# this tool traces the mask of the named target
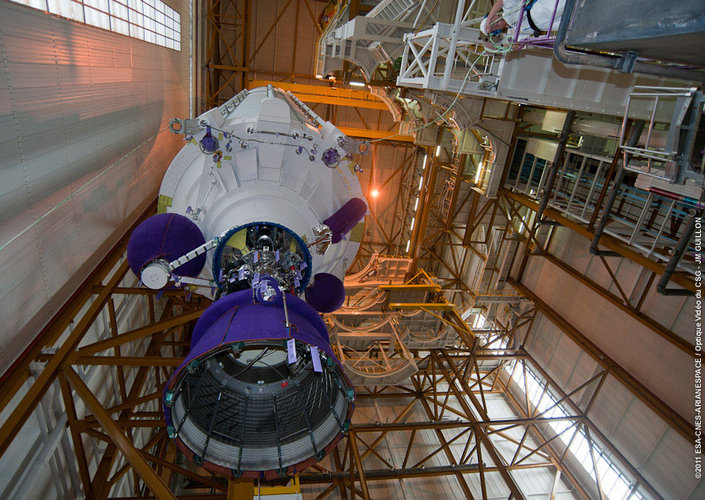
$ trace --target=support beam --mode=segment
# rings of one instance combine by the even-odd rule
[[[70,387],[65,376],[59,377],[60,386],[68,423],[73,443],[84,493],[86,498],[93,498],[93,493],[89,468],[81,433],[76,426],[77,415]]]
[[[168,318],[150,325],[133,330],[102,341],[93,343],[79,349],[73,357],[75,359],[82,356],[89,356],[113,347],[142,338],[147,337],[159,332],[162,332],[198,319],[202,315],[206,307],[187,312],[177,316]]]
[[[361,457],[357,446],[356,437],[354,432],[350,432],[348,439],[351,451],[352,458],[354,459],[355,464],[355,468],[360,481],[364,500],[370,500],[369,492],[366,480],[365,471],[363,466]],[[351,465],[351,471],[352,469],[352,463]]]
[[[538,310],[575,342],[599,364],[624,385],[636,396],[687,440],[691,440],[694,433],[694,428],[688,421],[677,413],[615,361],[565,319],[561,316],[523,284],[510,279],[508,283],[520,293],[534,302]]]
[[[690,355],[694,353],[694,345],[685,340],[652,319],[645,314],[634,309],[606,289],[583,274],[571,266],[551,254],[544,252],[542,256],[568,274],[590,289],[604,298],[624,312],[640,322],[652,331],[665,339],[677,347]]]
[[[127,237],[137,225],[156,210],[157,203],[155,199],[141,205],[131,213],[128,219],[136,221],[126,230],[122,227],[108,239],[112,241],[119,240],[112,248],[107,250],[106,255],[61,309],[31,343],[28,347],[11,366],[4,371],[0,380],[0,385],[3,389],[0,394],[0,411],[4,410],[10,401],[30,376],[29,366],[41,352],[44,348],[52,346],[74,320],[94,292],[98,295],[95,302],[105,301],[116,285],[112,282],[104,287],[102,284],[122,258],[127,242]],[[100,291],[93,291],[96,287],[100,287]]]
[[[89,309],[45,367],[36,380],[8,417],[0,429],[0,454],[4,453],[9,445],[21,429],[51,384],[56,378],[60,367],[67,359],[82,339],[88,329],[103,308],[110,295],[111,289],[118,285],[128,270],[128,265],[125,260],[117,270],[108,283],[102,293],[97,296]]]
[[[458,464],[451,450],[449,449],[448,444],[443,433],[440,429],[434,429],[436,436],[439,441],[448,460],[452,466],[457,467]],[[462,473],[458,472],[456,478],[462,489],[466,499],[472,499],[474,498],[467,482],[463,476]],[[427,416],[430,418],[434,418],[433,412],[430,406],[426,400],[422,399],[421,401]],[[413,380],[412,381],[416,389],[421,391],[421,387],[419,383]],[[472,433],[468,433],[468,440],[472,439]],[[474,428],[475,433],[480,432],[478,428]]]
[[[608,234],[603,234],[600,240],[600,245],[638,264],[647,269],[660,275],[665,272],[665,265],[656,262],[633,250],[622,242]],[[549,206],[544,212],[544,216],[551,219],[572,230],[577,234],[591,241],[594,235],[584,226],[562,215],[557,211]],[[515,201],[532,210],[537,211],[539,207],[537,203],[525,195],[503,189],[499,192],[504,196]],[[674,274],[671,278],[672,281],[682,287],[695,292],[695,283],[691,278],[681,274]]]
[[[403,134],[377,130],[375,129],[368,129],[345,127],[338,127],[341,132],[350,137],[365,139],[385,140],[398,142],[413,143],[416,139],[412,136]]]
[[[474,412],[463,396],[467,394],[473,402],[473,405],[482,419],[489,420],[488,415],[476,399],[465,381],[458,372],[451,358],[447,357],[441,350],[439,359],[436,360],[437,365],[448,383],[450,388],[456,395],[457,400],[463,410],[472,421],[475,421]],[[507,467],[498,451],[496,449],[493,442],[485,432],[481,431],[477,433],[485,446],[491,459],[499,470],[500,474],[506,485],[510,490],[514,498],[519,499],[525,498],[515,481],[507,469]],[[449,365],[453,371],[452,375],[445,367],[443,361]],[[463,392],[461,393],[456,386],[456,382],[460,383]],[[431,356],[437,356],[433,352]]]
[[[387,111],[388,107],[384,102],[368,91],[342,88],[325,85],[313,85],[294,83],[266,80],[253,80],[248,83],[248,88],[265,87],[270,84],[281,89],[290,91],[296,95],[301,101],[309,103],[319,103],[352,107],[360,109],[374,109]]]
[[[95,396],[80,378],[73,369],[68,367],[63,372],[73,388],[85,403],[87,408],[91,410],[100,424],[115,444],[142,479],[157,497],[163,499],[176,499],[169,488],[149,465],[140,452],[123,433],[109,415]]]

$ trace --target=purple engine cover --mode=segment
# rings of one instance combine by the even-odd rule
[[[314,281],[313,285],[306,289],[305,294],[306,301],[318,311],[322,313],[329,313],[334,311],[341,307],[345,299],[345,288],[343,282],[334,275],[327,273],[319,273],[314,276]]]
[[[225,345],[237,342],[270,339],[287,339],[287,334],[281,294],[270,302],[260,302],[254,299],[252,290],[248,289],[230,294],[214,302],[197,321],[192,334],[191,350],[182,363],[172,375],[165,387],[163,397],[174,388],[182,372],[193,361]],[[291,325],[290,337],[318,348],[332,358],[339,367],[348,387],[352,385],[341,364],[333,352],[325,324],[319,315],[309,304],[293,295],[287,293],[286,298],[289,321]],[[210,471],[227,475],[232,471],[216,464],[204,460],[203,466]],[[170,408],[165,404],[164,409],[167,428],[173,425]],[[295,471],[298,466],[302,469],[318,460],[312,457],[303,462],[291,466]],[[193,455],[193,451],[188,449],[177,437],[177,445],[188,456]],[[343,434],[337,436],[323,451],[328,454]],[[265,471],[263,477],[272,478],[276,477],[274,471]],[[254,477],[259,475],[247,471],[244,477]],[[349,404],[348,419],[352,413],[353,405]]]
[[[205,239],[198,226],[186,217],[173,213],[156,214],[145,220],[135,229],[130,237],[127,248],[127,255],[129,266],[138,277],[145,265],[157,259],[171,261],[183,255],[205,243]],[[174,273],[179,275],[193,277],[197,276],[205,266],[206,258],[205,253],[175,269]]]
[[[323,222],[332,230],[332,243],[337,243],[363,219],[367,211],[367,205],[361,198],[353,198],[348,201],[330,217]]]
[[[182,369],[193,360],[222,345],[246,340],[279,339],[287,338],[283,308],[281,300],[260,303],[253,300],[252,290],[248,289],[230,294],[213,303],[198,320],[192,333],[191,350],[183,362],[172,376],[169,385]],[[317,347],[322,351],[337,360],[330,346],[329,336],[325,324],[318,314],[309,304],[293,295],[287,293],[286,300],[291,327],[290,337]]]

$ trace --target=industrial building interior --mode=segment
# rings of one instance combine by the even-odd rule
[[[491,0],[2,0],[0,7],[0,205],[0,362],[0,499],[109,498],[380,498],[427,499],[502,498],[705,499],[701,477],[700,338],[700,219],[704,206],[705,3],[696,2],[538,0],[549,16],[542,26],[534,2],[503,2],[507,32],[489,31],[483,20],[493,8]],[[332,349],[355,390],[354,411],[338,442],[304,467],[272,477],[214,473],[176,446],[164,412],[169,378],[188,354],[195,323],[214,299],[187,286],[148,289],[129,268],[125,250],[133,230],[146,218],[169,210],[170,201],[158,191],[168,166],[190,138],[174,133],[174,119],[192,119],[216,107],[224,115],[259,86],[291,93],[315,116],[334,125],[360,147],[347,161],[367,201],[367,216],[346,238],[360,246],[345,275],[345,303],[323,316]]]

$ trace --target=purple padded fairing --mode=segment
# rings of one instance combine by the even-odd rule
[[[191,351],[177,370],[175,375],[192,360],[224,344],[247,340],[274,339],[287,339],[283,306],[280,299],[276,304],[253,302],[252,291],[248,289],[230,294],[213,303],[199,319],[194,328]],[[330,346],[328,333],[325,324],[316,311],[305,302],[287,293],[286,298],[289,317],[292,326],[290,336],[296,339],[318,347],[322,351],[335,358],[334,354]]]
[[[314,281],[313,285],[306,289],[305,294],[306,301],[314,308],[321,313],[329,313],[334,311],[341,307],[345,299],[345,288],[343,283],[340,279],[333,275],[328,273],[319,273],[314,276]]]
[[[204,334],[216,320],[226,313],[230,309],[241,303],[251,302],[252,295],[252,291],[249,289],[227,295],[214,302],[201,316],[194,327],[192,334],[190,348],[193,349]]]
[[[363,219],[367,211],[367,205],[361,198],[353,198],[347,202],[330,217],[323,222],[332,230],[332,242],[337,243]]]
[[[300,471],[317,462],[333,449],[347,429],[354,409],[354,392],[350,381],[332,350],[325,323],[310,305],[291,294],[278,295],[269,302],[253,297],[252,289],[231,293],[213,303],[199,319],[193,331],[194,347],[166,384],[164,391],[164,416],[169,434],[186,457],[212,472],[229,476],[272,479]],[[223,361],[243,349],[284,349],[289,338],[314,346],[327,356],[321,360],[323,372],[330,374],[322,377],[315,373],[315,363],[299,345],[296,349],[306,365],[291,372],[285,368],[270,367],[274,380],[267,382],[258,380],[254,390],[246,379],[231,383],[231,379],[245,372],[248,367],[233,374],[223,371]],[[188,409],[196,396],[201,408],[217,408],[222,395],[224,416],[232,434],[213,434],[212,442],[232,450],[214,454],[195,443],[193,425],[203,431],[214,418]],[[277,422],[300,430],[281,438],[277,434],[277,447],[271,443],[262,445],[265,451],[283,450],[282,442],[286,439],[286,456],[279,451],[279,468],[275,459],[263,464],[241,464],[237,454],[259,448],[261,432],[273,432]],[[316,408],[303,423],[299,405],[293,402],[307,388],[329,393],[324,398],[310,404]],[[211,376],[216,378],[213,387],[199,392],[202,380],[212,384]],[[283,300],[286,301],[290,330],[286,326]],[[194,390],[190,400],[183,400],[185,394]],[[308,445],[307,426],[313,443]],[[230,435],[239,442],[224,441]],[[311,446],[310,452],[296,450]],[[277,416],[278,404],[282,414]],[[177,403],[180,394],[183,402]],[[184,426],[187,417],[190,423]]]
[[[135,274],[139,276],[144,266],[153,260],[160,259],[171,261],[187,253],[205,243],[205,239],[198,226],[186,217],[173,213],[166,213],[152,216],[141,223],[133,232],[128,243],[127,250],[128,263]],[[205,253],[175,269],[174,273],[180,275],[194,277],[200,273],[206,261]]]

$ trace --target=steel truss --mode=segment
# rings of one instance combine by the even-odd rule
[[[398,484],[399,480],[447,476],[455,480],[464,498],[487,497],[490,485],[500,485],[506,497],[524,498],[518,476],[523,470],[551,471],[554,479],[545,492],[548,497],[567,489],[583,499],[602,496],[600,479],[580,469],[570,450],[574,440],[586,439],[594,466],[597,454],[607,453],[628,477],[632,491],[660,496],[593,424],[589,413],[607,376],[615,377],[681,434],[691,439],[692,427],[519,282],[530,255],[543,256],[686,352],[694,348],[640,309],[662,265],[644,257],[609,235],[602,235],[601,246],[643,265],[647,272],[638,294],[626,292],[606,258],[602,258],[620,294],[613,293],[551,254],[552,226],[537,224],[530,214],[539,210],[539,203],[528,195],[504,189],[494,198],[483,197],[482,188],[461,175],[466,156],[456,154],[448,163],[410,143],[399,143],[404,160],[392,168],[372,164],[370,178],[380,179],[379,190],[400,188],[388,213],[371,212],[372,235],[365,234],[352,269],[360,270],[378,254],[399,255],[406,240],[410,239],[410,278],[398,285],[377,287],[385,296],[378,318],[399,317],[393,351],[385,340],[352,361],[392,367],[387,355],[407,357],[414,364],[414,374],[398,384],[357,386],[358,411],[349,433],[329,457],[298,475],[301,486],[319,497],[374,498],[380,485]],[[0,409],[7,416],[0,430],[0,456],[21,439],[24,425],[54,399],[64,417],[52,423],[62,433],[65,426],[73,456],[69,467],[77,478],[73,492],[83,491],[87,498],[179,498],[233,498],[241,484],[183,462],[166,433],[160,397],[168,376],[188,350],[191,328],[210,301],[175,289],[156,293],[137,287],[124,259],[125,240],[120,242],[13,367],[3,376]],[[309,0],[289,0],[254,49],[249,48],[251,0],[214,0],[208,5],[207,107],[215,106],[248,85],[251,63],[286,11],[307,12],[315,25]],[[524,348],[538,315],[547,317],[597,361],[598,370],[566,393]],[[425,348],[403,328],[403,313],[417,314],[418,324],[426,322],[447,333],[442,348]],[[587,229],[550,205],[542,215],[592,240],[596,209]],[[551,398],[550,408],[542,409],[528,398],[528,377],[539,381],[542,399]],[[461,311],[482,311],[489,323],[482,329],[472,329],[462,320]],[[391,422],[366,410],[378,404],[402,407]],[[563,183],[569,212],[576,194],[575,184]],[[293,60],[291,70],[264,74],[284,78],[295,77]],[[671,280],[689,289],[693,281],[677,274]],[[516,259],[520,259],[516,281],[508,275]],[[420,175],[422,180],[417,207],[413,201]],[[418,169],[423,153],[429,159],[425,169]],[[556,422],[568,423],[564,430],[556,432]],[[326,92],[325,99],[341,98]]]
[[[238,92],[247,87],[247,77],[251,60],[249,56],[250,29],[252,4],[250,0],[211,0],[206,2],[206,51],[204,68],[205,76],[205,110],[221,105]]]
[[[555,227],[551,224],[537,224],[534,214],[540,209],[539,201],[526,194],[509,189],[518,182],[512,177],[496,198],[483,197],[468,181],[459,177],[458,166],[464,162],[463,155],[458,155],[447,165],[434,160],[424,184],[443,187],[427,192],[419,210],[421,223],[415,233],[421,236],[412,241],[414,255],[419,265],[440,277],[444,290],[455,292],[459,297],[458,305],[466,306],[472,302],[505,301],[517,300],[523,296],[512,292],[502,292],[515,259],[520,259],[521,266],[516,281],[520,281],[530,255],[539,255],[549,260],[653,331],[686,352],[693,353],[694,346],[651,317],[642,309],[646,296],[654,289],[656,278],[665,272],[666,266],[637,252],[626,243],[608,234],[601,236],[600,245],[619,257],[631,260],[645,269],[631,290],[617,278],[618,269],[610,255],[601,255],[596,257],[608,272],[616,288],[616,293],[585,276],[582,269],[575,269],[552,254],[551,245]],[[565,215],[549,205],[543,212],[543,216],[591,241],[595,235],[591,228]],[[694,278],[684,273],[674,273],[671,280],[688,290],[695,290]],[[470,254],[485,261],[476,275],[468,275]],[[587,220],[599,213],[599,205],[584,216]],[[523,255],[515,255],[519,243],[523,244]],[[491,286],[500,291],[490,296],[486,295]],[[601,189],[592,187],[596,197]],[[571,183],[568,193],[575,191]]]
[[[435,189],[424,198],[424,212],[418,232],[415,255],[417,264],[439,276],[434,281],[442,286],[442,294],[470,314],[482,313],[497,328],[507,330],[521,321],[514,313],[507,315],[507,311],[525,310],[528,304],[533,304],[537,313],[550,321],[585,350],[597,363],[605,373],[614,377],[682,436],[689,440],[693,430],[692,425],[634,378],[624,369],[520,282],[529,257],[545,258],[657,334],[687,353],[692,353],[694,346],[651,317],[642,308],[646,297],[653,289],[656,275],[664,273],[665,266],[641,255],[608,235],[603,236],[600,244],[613,251],[615,256],[625,258],[642,265],[644,269],[636,283],[632,283],[633,290],[621,283],[617,275],[618,264],[606,255],[597,257],[612,278],[615,291],[586,277],[583,269],[575,269],[551,253],[551,242],[556,230],[560,225],[590,240],[594,236],[589,230],[550,207],[542,213],[551,222],[542,224],[536,222],[536,212],[540,210],[539,203],[528,196],[506,189],[500,190],[496,198],[486,198],[467,181],[454,184],[458,171],[452,165],[458,161],[457,157],[448,164],[434,161],[427,183],[445,187]],[[598,448],[604,450],[610,446],[597,429],[580,430],[581,435],[600,436]],[[692,279],[680,274],[674,274],[672,280],[692,290]],[[533,371],[544,377],[548,374],[537,365]],[[627,470],[634,470],[624,460],[620,460]],[[646,490],[657,496],[651,487],[643,486]],[[480,260],[480,265],[470,263],[471,259]],[[573,190],[573,186],[568,186],[568,197]],[[591,496],[599,495],[597,491],[590,491]],[[515,183],[513,178],[504,185]]]
[[[392,169],[379,169],[384,176],[379,189],[401,186],[389,215],[370,211],[380,237],[364,237],[352,269],[361,269],[377,254],[400,254],[406,236],[410,237],[411,279],[387,291],[381,318],[403,311],[418,313],[451,332],[444,349],[424,349],[399,336],[417,369],[406,382],[393,385],[372,385],[357,387],[358,412],[348,435],[327,459],[299,474],[299,482],[322,499],[334,494],[344,498],[374,498],[377,486],[406,479],[448,476],[455,479],[464,498],[487,497],[490,483],[500,485],[507,497],[525,497],[516,475],[525,470],[550,470],[554,479],[545,493],[550,497],[564,487],[583,499],[602,496],[600,479],[579,469],[569,449],[573,440],[586,438],[594,466],[597,453],[608,453],[627,475],[633,491],[660,496],[593,424],[589,413],[608,375],[614,376],[680,433],[690,439],[693,428],[519,282],[529,256],[539,253],[682,349],[690,352],[693,348],[641,310],[645,295],[664,266],[648,259],[606,234],[601,245],[644,266],[649,271],[636,301],[620,287],[615,272],[610,273],[620,293],[616,295],[550,254],[552,228],[535,224],[528,212],[539,210],[538,202],[523,194],[504,190],[490,200],[462,174],[463,155],[443,163],[429,151],[417,208],[412,208],[420,149],[404,143],[404,160]],[[56,398],[64,418],[53,423],[59,431],[67,430],[75,460],[68,465],[79,479],[75,489],[89,498],[196,498],[232,498],[240,484],[183,462],[166,433],[161,404],[162,391],[171,370],[179,365],[188,349],[191,329],[210,301],[175,289],[157,293],[137,287],[125,261],[123,239],[3,378],[0,409],[7,416],[0,429],[0,455],[6,455],[32,416]],[[253,51],[249,48],[251,0],[214,0],[208,5],[207,107],[216,106],[247,85],[251,62],[287,10],[307,11],[315,25],[309,0],[289,0]],[[598,362],[598,370],[566,393],[524,348],[539,313],[548,318],[585,349]],[[472,330],[463,320],[458,308],[482,310],[490,322],[486,328]],[[592,240],[590,231],[549,206],[543,215]],[[540,382],[542,399],[551,397],[550,409],[541,409],[527,397],[529,375]],[[391,422],[362,410],[389,403],[402,407]],[[521,259],[518,280],[511,280],[508,273],[517,257]],[[390,300],[394,297],[423,292],[422,300]],[[293,60],[291,70],[265,74],[286,78],[295,76]],[[367,358],[378,362],[388,351],[379,348]],[[512,306],[516,313],[508,319],[498,305]],[[677,274],[672,280],[688,288],[692,282]],[[471,275],[471,259],[480,259],[479,272]],[[558,433],[552,424],[565,421],[569,427]],[[499,405],[512,416],[497,416]],[[416,225],[409,230],[410,217],[415,215]],[[560,417],[548,413],[560,408]]]
[[[426,268],[436,272],[447,291],[452,292],[455,303],[463,307],[473,306],[482,307],[490,320],[495,320],[500,304],[515,304],[523,300],[529,300],[538,305],[541,312],[604,366],[609,365],[611,373],[683,436],[690,440],[693,430],[693,426],[640,383],[558,314],[521,284],[521,277],[530,257],[537,256],[545,258],[654,332],[688,354],[695,352],[693,344],[685,340],[641,310],[645,298],[655,285],[655,276],[664,272],[664,266],[638,254],[622,243],[603,235],[603,244],[618,255],[643,265],[645,271],[630,291],[621,283],[609,258],[599,257],[601,264],[605,266],[619,293],[611,292],[604,286],[595,282],[551,253],[553,226],[536,224],[534,216],[540,205],[526,196],[503,189],[496,199],[488,199],[469,189],[467,201],[461,193],[456,199],[461,201],[450,208],[457,218],[450,225],[440,215],[438,194],[425,230],[418,230],[427,236],[421,243],[420,263]],[[591,239],[593,234],[575,222],[548,208],[543,215],[582,236]],[[468,258],[472,253],[484,262],[471,277],[468,271]],[[671,279],[687,287],[693,287],[693,279],[677,274]],[[517,261],[519,266],[517,276],[512,280],[509,273]],[[469,251],[459,255],[455,249],[460,245]],[[467,210],[467,218],[463,219],[460,215],[462,210]]]
[[[407,478],[445,476],[455,477],[465,497],[486,496],[489,477],[499,477],[508,494],[520,499],[524,496],[512,472],[525,469],[550,469],[559,477],[567,478],[575,493],[585,498],[592,496],[591,487],[571,473],[566,455],[546,426],[554,420],[564,420],[600,439],[601,435],[589,421],[589,404],[582,407],[574,395],[599,390],[606,369],[569,394],[564,394],[521,346],[531,331],[534,309],[529,309],[514,327],[474,332],[461,320],[455,308],[438,297],[429,302],[390,304],[397,309],[416,309],[437,315],[456,332],[455,348],[425,351],[412,350],[419,371],[401,385],[358,387],[359,407],[392,401],[406,405],[392,422],[357,417],[348,436],[330,457],[299,475],[301,485],[327,484],[317,498],[324,498],[335,491],[344,498],[374,498],[375,484]],[[55,391],[61,395],[81,486],[88,498],[140,497],[148,491],[157,498],[175,498],[175,490],[185,495],[211,493],[226,495],[233,485],[196,467],[184,465],[166,434],[161,404],[162,389],[171,369],[180,363],[189,345],[190,328],[210,301],[183,291],[171,290],[158,294],[135,286],[125,261],[123,239],[82,287],[83,292],[52,323],[3,381],[2,407],[10,413],[0,430],[0,451],[6,452],[40,402]],[[553,395],[565,409],[564,417],[549,417],[522,398],[510,375],[509,366],[514,370],[531,370],[544,378],[544,391]],[[125,303],[147,304],[147,313],[126,323],[120,315]],[[491,399],[499,397],[512,408],[515,417],[498,419],[493,413]],[[381,450],[393,439],[404,443],[404,448],[391,457]],[[394,288],[395,293],[418,292],[424,285],[413,282]],[[650,488],[636,471],[631,470],[639,487]],[[433,440],[422,438],[423,431],[432,431]],[[32,382],[30,367],[37,375]],[[600,440],[603,449],[610,443]],[[87,450],[99,450],[92,456]]]

